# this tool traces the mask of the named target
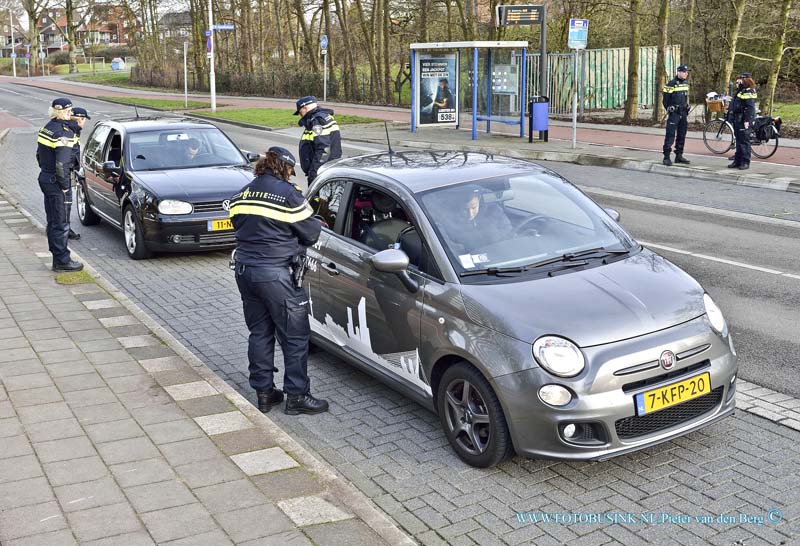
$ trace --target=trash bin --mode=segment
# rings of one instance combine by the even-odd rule
[[[548,131],[548,120],[549,98],[546,96],[539,96],[537,97],[533,97],[532,102],[533,129],[537,131]]]

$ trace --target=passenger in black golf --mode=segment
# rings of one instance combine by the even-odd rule
[[[316,243],[321,231],[321,222],[312,216],[313,211],[298,187],[288,181],[294,173],[295,158],[287,149],[273,146],[255,165],[256,178],[231,199],[230,214],[235,231],[234,265],[237,284],[242,298],[245,320],[250,332],[248,350],[250,384],[257,394],[259,409],[265,413],[285,397],[274,385],[274,352],[276,335],[281,345],[285,367],[283,389],[287,396],[285,413],[291,415],[302,413],[313,414],[327,411],[329,403],[311,396],[307,366],[308,348],[310,335],[309,312],[309,297],[303,288],[296,285],[291,269],[294,257],[304,254],[307,247]]]

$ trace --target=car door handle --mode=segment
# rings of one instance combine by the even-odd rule
[[[322,264],[322,268],[326,270],[327,271],[329,275],[334,276],[339,275],[339,271],[336,267],[335,263],[332,262],[328,264]]]

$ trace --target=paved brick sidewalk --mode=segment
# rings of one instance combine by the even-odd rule
[[[358,491],[341,480],[255,409],[245,399],[179,347],[177,353],[140,321],[138,312],[108,284],[59,285],[50,269],[46,240],[28,218],[4,201],[0,201],[0,464],[0,542],[3,546],[87,544],[207,544],[290,545],[414,544]]]

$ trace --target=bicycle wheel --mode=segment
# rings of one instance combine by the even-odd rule
[[[769,132],[770,136],[768,140],[763,140],[755,139],[751,144],[751,148],[752,154],[761,159],[766,159],[772,156],[777,150],[779,143],[779,136],[775,126],[770,126],[764,129]]]
[[[705,125],[703,132],[703,139],[706,146],[712,153],[719,154],[723,154],[734,147],[734,134],[731,125],[722,119],[713,119]]]

